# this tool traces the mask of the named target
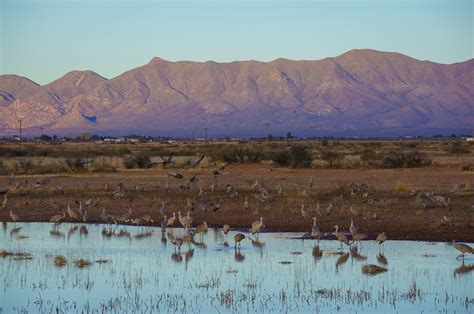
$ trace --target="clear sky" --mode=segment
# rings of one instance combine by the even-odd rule
[[[0,74],[21,74],[41,84],[46,84],[72,70],[92,70],[105,77],[110,78],[148,62],[154,55],[169,60],[220,61],[247,60],[251,59],[267,61],[282,57],[292,59],[320,59],[341,54],[354,48],[369,48],[386,51],[396,51],[420,59],[444,63],[454,63],[473,58],[473,23],[474,0],[402,0],[290,1],[277,0],[243,1],[105,1],[0,0]]]

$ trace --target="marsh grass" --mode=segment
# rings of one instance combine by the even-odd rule
[[[79,259],[75,261],[74,262],[75,266],[78,268],[84,268],[88,267],[92,265],[92,262],[86,259]]]
[[[67,264],[67,260],[64,256],[60,255],[56,255],[58,256],[55,256],[54,261],[54,265],[57,267],[63,267]]]

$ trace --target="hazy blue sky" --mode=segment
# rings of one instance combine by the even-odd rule
[[[306,1],[111,1],[46,1],[0,0],[1,37],[0,48],[0,73],[23,75],[41,84],[48,83],[69,71],[90,69],[108,78],[118,75],[129,69],[145,64],[155,55],[170,60],[223,61],[256,59],[266,61],[282,57],[293,59],[318,59],[341,54],[353,48],[371,48],[386,51],[397,51],[419,59],[426,59],[442,63],[453,63],[473,58],[473,0],[408,0],[390,1],[386,0]]]

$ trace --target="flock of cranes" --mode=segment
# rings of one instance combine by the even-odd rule
[[[167,234],[178,251],[184,242],[194,242],[194,236],[200,236],[202,244],[204,234],[208,231],[209,227],[205,221],[193,229],[194,218],[190,215],[196,208],[195,201],[187,197],[187,214],[183,215],[180,211],[170,214],[165,202],[161,203],[160,213],[162,217],[161,226],[163,231],[170,227],[174,227],[179,223],[185,232],[181,237],[173,234]],[[155,222],[150,215],[144,215],[137,217],[132,217],[132,208],[122,215],[111,215],[103,207],[100,217],[109,229],[104,234],[112,235],[111,226],[129,224],[139,226],[153,225]],[[50,217],[49,221],[53,224],[53,230],[68,217],[72,221],[85,223],[89,221],[89,211],[79,202],[79,210],[74,210],[68,202],[67,209]],[[340,243],[341,250],[344,244],[348,246],[367,240],[367,235],[359,231],[352,217],[349,232],[341,232],[338,225],[334,226],[335,230],[333,234]],[[302,203],[300,213],[303,220],[313,219],[311,231],[305,236],[319,241],[327,237],[327,233],[321,231],[317,223],[317,217],[312,217],[312,211],[308,211]],[[227,173],[224,166],[212,171],[214,178],[210,188],[210,192],[205,192],[201,186],[197,196],[202,198],[205,193],[212,193],[218,189],[217,176]],[[249,188],[258,192],[256,199],[260,202],[266,202],[270,197],[268,190],[263,187],[259,187],[259,183],[257,179]],[[417,200],[427,200],[444,204],[449,204],[450,200],[437,195],[424,195],[419,190],[415,193]],[[248,232],[258,240],[258,235],[264,229],[263,216],[260,219],[252,223]],[[369,197],[367,185],[362,184],[351,184],[350,197],[354,197],[356,193],[360,193],[365,198]],[[204,201],[201,207],[204,212],[210,211],[215,212],[220,210],[223,205],[222,201],[213,203]],[[317,202],[314,211],[320,217],[330,216],[333,207],[332,203],[324,208]],[[198,181],[197,173],[193,175],[178,187],[183,192],[190,190],[192,184]],[[467,253],[474,253],[472,248],[466,244],[456,243],[454,247],[461,252],[463,257]],[[123,183],[119,182],[110,195],[117,197],[124,197],[125,192]],[[232,198],[237,196],[238,192],[234,184],[226,184],[225,193]],[[375,239],[381,252],[387,238],[386,234],[382,232]],[[235,248],[239,248],[246,237],[244,233],[238,233],[234,236]],[[8,206],[8,188],[0,191],[4,196],[1,209],[6,210]],[[185,179],[184,175],[177,171],[169,171],[167,176],[181,180]],[[93,205],[98,206],[100,198],[91,198],[84,202],[86,206]],[[21,220],[10,208],[10,219],[15,223]],[[247,195],[242,206],[245,211],[250,210],[250,203]],[[222,227],[222,231],[227,239],[230,228],[227,224]],[[163,165],[173,163],[172,157],[166,158],[162,157]],[[37,185],[44,186],[50,182],[42,179]],[[301,192],[303,196],[307,196],[306,190],[302,190],[296,185],[297,190]],[[313,178],[310,176],[309,187],[313,187]],[[358,213],[350,207],[351,216]],[[283,192],[280,185],[277,190],[278,195]],[[108,191],[108,185],[104,183],[104,190]],[[168,182],[165,188],[167,192],[170,188]],[[142,190],[137,184],[136,191]],[[62,187],[57,190],[63,191]],[[59,208],[56,203],[54,207]],[[197,164],[203,159],[200,158]],[[81,231],[86,227],[82,226]]]

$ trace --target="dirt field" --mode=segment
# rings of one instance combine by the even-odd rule
[[[319,228],[325,232],[333,232],[336,224],[344,231],[348,232],[351,216],[361,232],[373,239],[383,230],[390,239],[400,239],[442,241],[452,240],[474,242],[474,172],[462,171],[457,167],[441,167],[437,166],[403,169],[301,169],[283,168],[263,163],[249,164],[227,164],[224,174],[217,175],[217,188],[211,193],[214,165],[188,169],[159,168],[145,169],[120,169],[112,173],[90,173],[42,175],[17,175],[11,183],[5,208],[0,214],[0,221],[11,221],[9,215],[10,209],[19,216],[20,221],[49,221],[50,217],[66,209],[69,202],[76,212],[80,202],[84,203],[91,198],[99,198],[98,204],[87,206],[89,223],[102,222],[101,213],[103,207],[110,215],[124,215],[132,207],[132,218],[150,214],[156,226],[163,220],[160,211],[162,201],[171,213],[180,211],[184,214],[189,211],[194,220],[194,227],[204,221],[213,227],[221,227],[225,223],[236,229],[248,229],[253,221],[263,217],[266,231],[311,231],[312,216],[318,217]],[[198,181],[190,184],[190,190],[181,191],[178,186],[185,183],[195,173]],[[316,211],[317,201],[323,210],[332,204],[330,215],[318,215]],[[111,195],[119,181],[124,185],[122,197]],[[434,203],[430,200],[435,196],[449,198],[449,204]],[[180,171],[184,178],[178,179],[168,176],[169,171]],[[0,176],[0,188],[8,184],[9,176]],[[237,195],[225,192],[228,184],[234,185]],[[417,197],[410,191],[417,188],[424,192]],[[357,191],[362,183],[368,185],[368,190]],[[35,184],[39,179],[50,179],[46,184]],[[212,206],[217,203],[223,204],[215,213]],[[243,209],[246,196],[249,202],[249,210]],[[203,202],[210,205],[206,213],[202,208]],[[306,219],[301,212],[301,205],[305,205]],[[188,208],[188,198],[194,205],[194,209]],[[428,198],[425,194],[430,191],[434,192]],[[14,187],[18,182],[22,182],[19,187]],[[199,196],[200,187],[204,193]],[[314,180],[310,187],[310,177]],[[251,188],[257,179],[258,184]],[[422,202],[428,205],[423,208]]]

